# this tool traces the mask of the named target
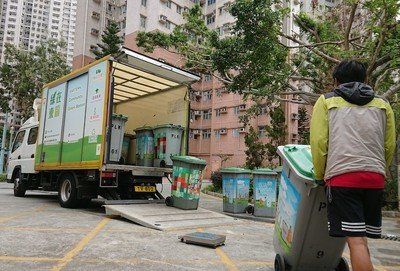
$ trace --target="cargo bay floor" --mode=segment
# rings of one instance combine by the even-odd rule
[[[64,209],[58,206],[56,193],[38,192],[27,192],[27,198],[14,198],[11,184],[0,183],[0,271],[29,270],[69,270],[73,271],[82,270],[209,270],[273,270],[274,251],[272,243],[273,235],[273,224],[248,220],[238,220],[235,224],[208,228],[198,228],[194,230],[167,231],[163,232],[143,227],[122,219],[111,218],[106,216],[100,202],[93,202],[87,209]],[[400,270],[400,259],[397,254],[400,249],[400,242],[387,240],[370,240],[371,252],[376,269],[380,271]],[[179,243],[178,236],[198,230],[226,235],[226,246],[214,249]],[[202,194],[200,201],[201,207],[215,211],[222,211],[221,199]],[[388,219],[384,219],[384,234],[400,235],[400,219]],[[347,249],[343,256],[349,258]],[[164,193],[169,194],[168,190],[164,188]]]

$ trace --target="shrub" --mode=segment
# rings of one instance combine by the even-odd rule
[[[6,174],[0,174],[0,182],[5,182],[6,180]]]
[[[211,174],[211,179],[214,189],[214,191],[222,191],[222,175],[220,171],[216,171]]]

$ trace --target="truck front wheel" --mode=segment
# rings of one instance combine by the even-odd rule
[[[17,197],[24,197],[26,192],[26,188],[24,184],[22,183],[21,176],[21,172],[18,168],[13,175],[14,185],[14,196]]]
[[[79,200],[77,198],[78,191],[77,190],[75,177],[71,174],[64,174],[60,177],[59,184],[59,188],[58,195],[60,206],[64,208],[75,208],[79,205]]]

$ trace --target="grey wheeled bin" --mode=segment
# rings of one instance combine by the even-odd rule
[[[169,207],[171,205],[178,208],[188,210],[194,210],[198,208],[199,201],[201,189],[202,172],[206,165],[206,161],[195,157],[189,156],[172,156],[173,166],[173,172],[172,176],[173,178],[171,188],[171,197],[167,197],[166,203]]]
[[[182,126],[170,124],[160,125],[153,129],[154,139],[154,151],[155,149],[154,166],[157,167],[172,167],[173,164],[171,158],[173,156],[180,155],[181,153],[182,136],[184,128]]]
[[[338,238],[330,237],[328,233],[327,212],[327,207],[324,187],[317,185],[313,178],[313,168],[310,147],[306,145],[288,145],[278,147],[278,153],[282,159],[283,166],[279,188],[279,195],[275,223],[274,239],[273,241],[276,254],[275,261],[275,270],[321,271],[328,270],[348,271],[349,267],[345,259],[341,257],[345,246],[345,238]]]
[[[128,119],[127,117],[123,115],[114,114],[112,115],[111,136],[110,149],[109,156],[109,160],[113,162],[118,162],[121,160],[122,154],[122,150],[123,140],[125,128],[125,124]]]
[[[142,166],[151,167],[153,166],[154,156],[154,141],[153,130],[151,127],[145,126],[135,129],[136,137],[136,162],[138,166]]]
[[[261,168],[253,170],[253,187],[254,209],[254,216],[264,217],[268,217],[272,218],[275,217],[276,204],[277,200],[277,173],[271,169],[265,168]]]
[[[247,206],[248,206],[251,170],[240,168],[236,168],[225,168],[221,170],[222,176],[223,200],[223,211],[231,213],[245,213]]]

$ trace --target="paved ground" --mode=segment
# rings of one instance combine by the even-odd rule
[[[0,183],[0,271],[47,270],[94,270],[98,271],[123,270],[273,270],[273,260],[275,255],[272,244],[273,224],[240,219],[238,224],[197,230],[227,235],[226,246],[215,249],[200,247],[179,242],[178,236],[194,230],[162,232],[142,227],[125,220],[106,217],[100,202],[92,203],[88,209],[64,209],[59,207],[55,193],[29,192],[25,198],[15,198],[12,193],[12,184]],[[400,241],[376,240],[370,242],[373,259],[378,271],[400,270]],[[201,207],[216,211],[222,211],[221,199],[202,194]],[[385,219],[384,225],[385,233],[400,235],[400,219]],[[348,258],[347,249],[343,255]],[[164,193],[169,193],[165,188]]]

